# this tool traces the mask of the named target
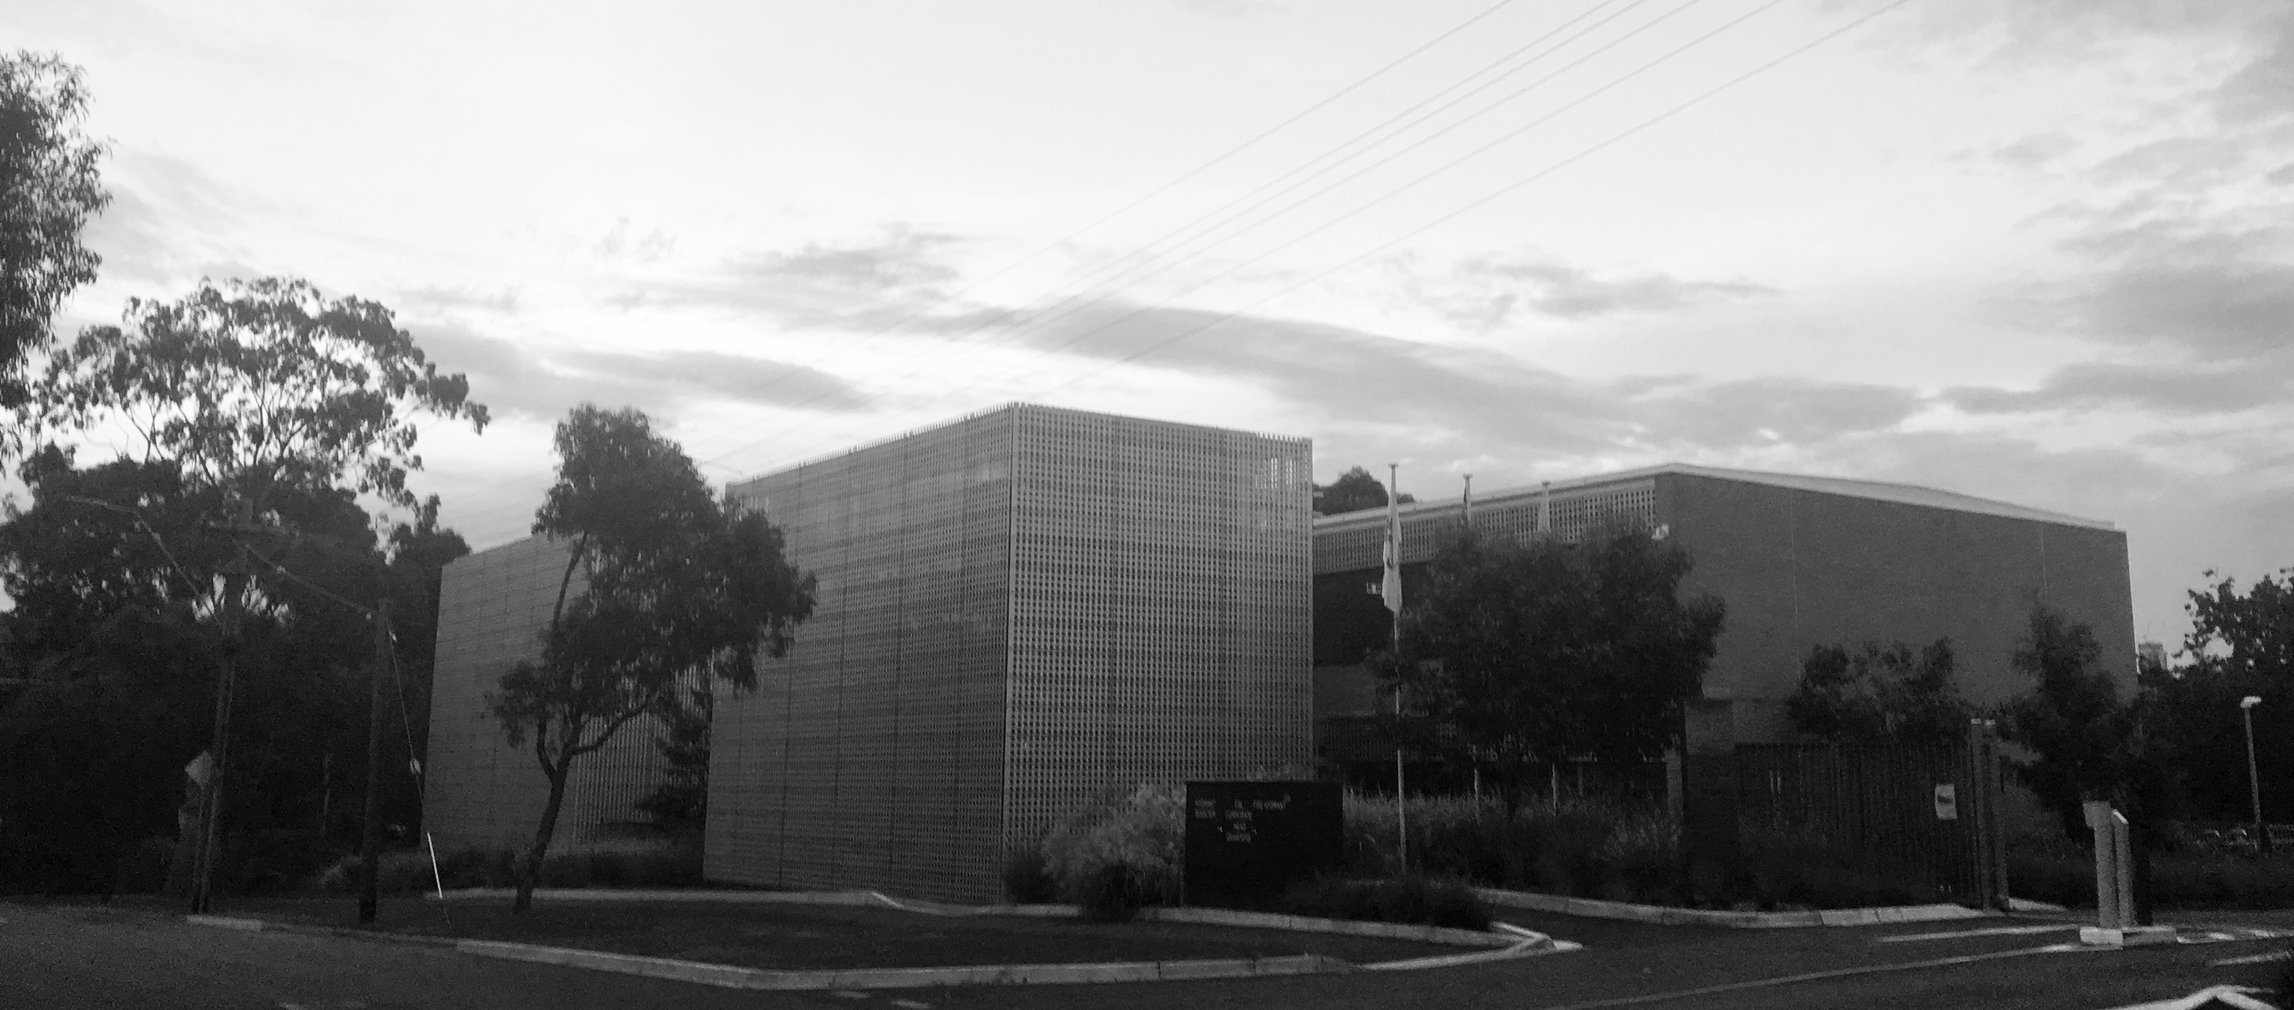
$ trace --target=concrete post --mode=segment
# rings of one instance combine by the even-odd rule
[[[2081,942],[2091,945],[2116,947],[2174,942],[2174,929],[2166,926],[2138,926],[2134,921],[2130,833],[2127,819],[2106,801],[2089,801],[2083,807],[2084,818],[2094,833],[2098,926],[2081,928]]]

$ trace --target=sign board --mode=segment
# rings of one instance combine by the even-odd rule
[[[1339,783],[1284,781],[1276,782],[1187,782],[1184,873],[1187,901],[1192,904],[1223,903],[1247,904],[1274,897],[1293,884],[1343,867],[1343,789]]]
[[[1951,783],[1935,784],[1934,791],[1934,809],[1937,820],[1950,821],[1957,820],[1956,784]]]

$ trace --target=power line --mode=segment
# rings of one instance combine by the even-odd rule
[[[1514,0],[1499,1],[1296,113],[1146,193],[962,287],[863,336],[878,336],[895,330],[953,302],[1008,273],[1179,186],[1290,127],[1509,6]],[[774,388],[797,373],[793,370],[731,394],[735,399]],[[823,398],[818,393],[791,409],[800,409]],[[696,462],[712,466],[725,457],[721,454]],[[526,479],[522,477],[497,481],[495,486],[506,486]],[[1594,10],[1614,0],[1599,0]]]
[[[1642,122],[1551,165],[1363,253],[1285,287],[1244,306],[1044,390],[1050,392],[1122,364],[1126,364],[1233,319],[1284,294],[1327,277],[1511,193],[1647,129],[1899,7],[1913,0],[1894,1]]]
[[[1612,80],[1538,118],[1362,204],[1167,297],[1135,309],[1111,321],[1087,329],[1076,336],[1052,346],[1036,350],[1035,357],[1042,358],[1208,286],[1352,218],[1471,159],[1477,157],[1582,104],[1784,1],[1771,1],[1618,78]],[[1701,0],[1687,0],[1509,95],[1427,137],[1421,138],[1332,184],[1285,207],[1238,232],[1196,251],[1196,256],[1271,221],[1421,147],[1435,139],[1588,62],[1695,5]],[[1008,332],[1019,332],[1030,325],[1043,326],[1084,312],[1090,303],[1079,303],[1080,294],[1054,305],[1049,316],[1021,323]],[[818,419],[795,422],[711,457],[713,461],[819,423]],[[1538,56],[1543,58],[1647,1],[1638,0]],[[1148,279],[1166,272],[1179,264],[1170,262],[1146,275]],[[1582,15],[1543,37],[1550,37],[1586,15]],[[1269,197],[1259,205],[1280,197],[1291,186]],[[1061,307],[1075,303],[1076,309],[1061,314]],[[914,378],[922,372],[911,372],[905,378]]]
[[[1432,179],[1618,87],[1784,2],[1780,0],[1769,1],[1567,102],[1545,114],[1443,164],[1187,288],[1174,295],[1132,309],[1113,319],[1090,327],[1066,339],[1037,351],[1038,357],[1051,355],[1161,307],[1295,246]],[[1204,324],[1204,328],[1235,317],[1248,310],[1334,272],[1334,268],[1288,286],[1237,311]],[[1632,32],[1608,43],[1569,65],[1578,66],[1632,37]],[[1425,231],[1422,227],[1365,255],[1341,263],[1342,268]],[[1056,390],[1105,371],[1103,366],[1048,388]],[[793,425],[748,443],[742,448],[795,431],[803,425]],[[1488,200],[1494,195],[1436,220],[1434,224],[1444,223]],[[1699,0],[1688,0],[1650,24],[1679,13]],[[1536,83],[1541,83],[1570,68],[1566,67]],[[947,398],[945,394],[929,402],[936,403]],[[1118,359],[1118,364],[1133,358]]]
[[[1649,1],[1636,0],[1567,39],[1357,149],[1355,145],[1436,102],[1445,95],[1533,49],[1616,0],[1600,0],[1595,5],[1544,34],[1438,90],[1434,94],[1327,149],[1281,175],[1162,234],[1108,264],[1088,270],[1028,302],[993,312],[952,339],[959,341],[1029,313],[1031,307],[1068,291],[1075,292],[1052,302],[1043,315],[1023,319],[1005,332],[1047,324],[1074,312],[1061,313],[1072,305],[1079,311],[1095,291],[1087,290],[1156,277],[1179,264],[1172,261],[1140,278],[1131,274],[1175,254],[1176,249],[1211,233],[1426,122]],[[1262,225],[1308,201],[1302,200],[1187,255],[1198,256]],[[1526,87],[1442,129],[1435,137],[1484,115],[1532,89]],[[766,439],[756,439],[712,456],[703,462],[713,465]],[[947,356],[942,353],[924,367],[912,369],[883,387],[918,377]],[[1412,142],[1376,164],[1383,165],[1432,141],[1433,136]],[[797,411],[830,397],[835,391],[825,390],[786,407]],[[1626,34],[1627,39],[1680,12],[1678,8]],[[1178,244],[1158,252],[1155,248],[1180,235]],[[902,325],[924,314],[918,311],[893,325]],[[1313,167],[1336,155],[1340,156],[1319,168]],[[1283,185],[1305,171],[1304,177]]]

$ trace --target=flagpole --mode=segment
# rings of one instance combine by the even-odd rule
[[[1399,639],[1402,599],[1400,580],[1401,560],[1401,531],[1399,516],[1398,463],[1390,463],[1388,489],[1388,537],[1385,578],[1382,584],[1386,604],[1391,613],[1390,653],[1399,661]],[[1408,841],[1406,787],[1404,773],[1404,756],[1399,737],[1401,728],[1403,682],[1397,666],[1394,703],[1397,737],[1395,756],[1399,867],[1404,876],[1408,874]]]

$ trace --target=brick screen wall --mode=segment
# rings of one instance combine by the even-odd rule
[[[809,888],[863,886],[950,900],[996,900],[1005,851],[1034,843],[1055,820],[1111,787],[1194,776],[1238,776],[1309,757],[1308,442],[1021,404],[737,485],[729,493],[782,526],[792,560],[819,578],[817,612],[754,696],[721,700],[715,729],[706,873],[713,880]]]
[[[425,773],[425,818],[438,846],[443,849],[522,847],[531,843],[546,796],[546,783],[530,745],[510,748],[498,723],[484,713],[484,697],[513,664],[539,655],[539,637],[548,623],[568,556],[566,545],[541,538],[530,538],[456,559],[442,571],[437,648]],[[554,850],[630,831],[642,819],[634,804],[657,784],[661,769],[651,720],[637,720],[623,727],[604,748],[576,759],[553,843]],[[579,593],[583,584],[577,571],[570,591]]]

